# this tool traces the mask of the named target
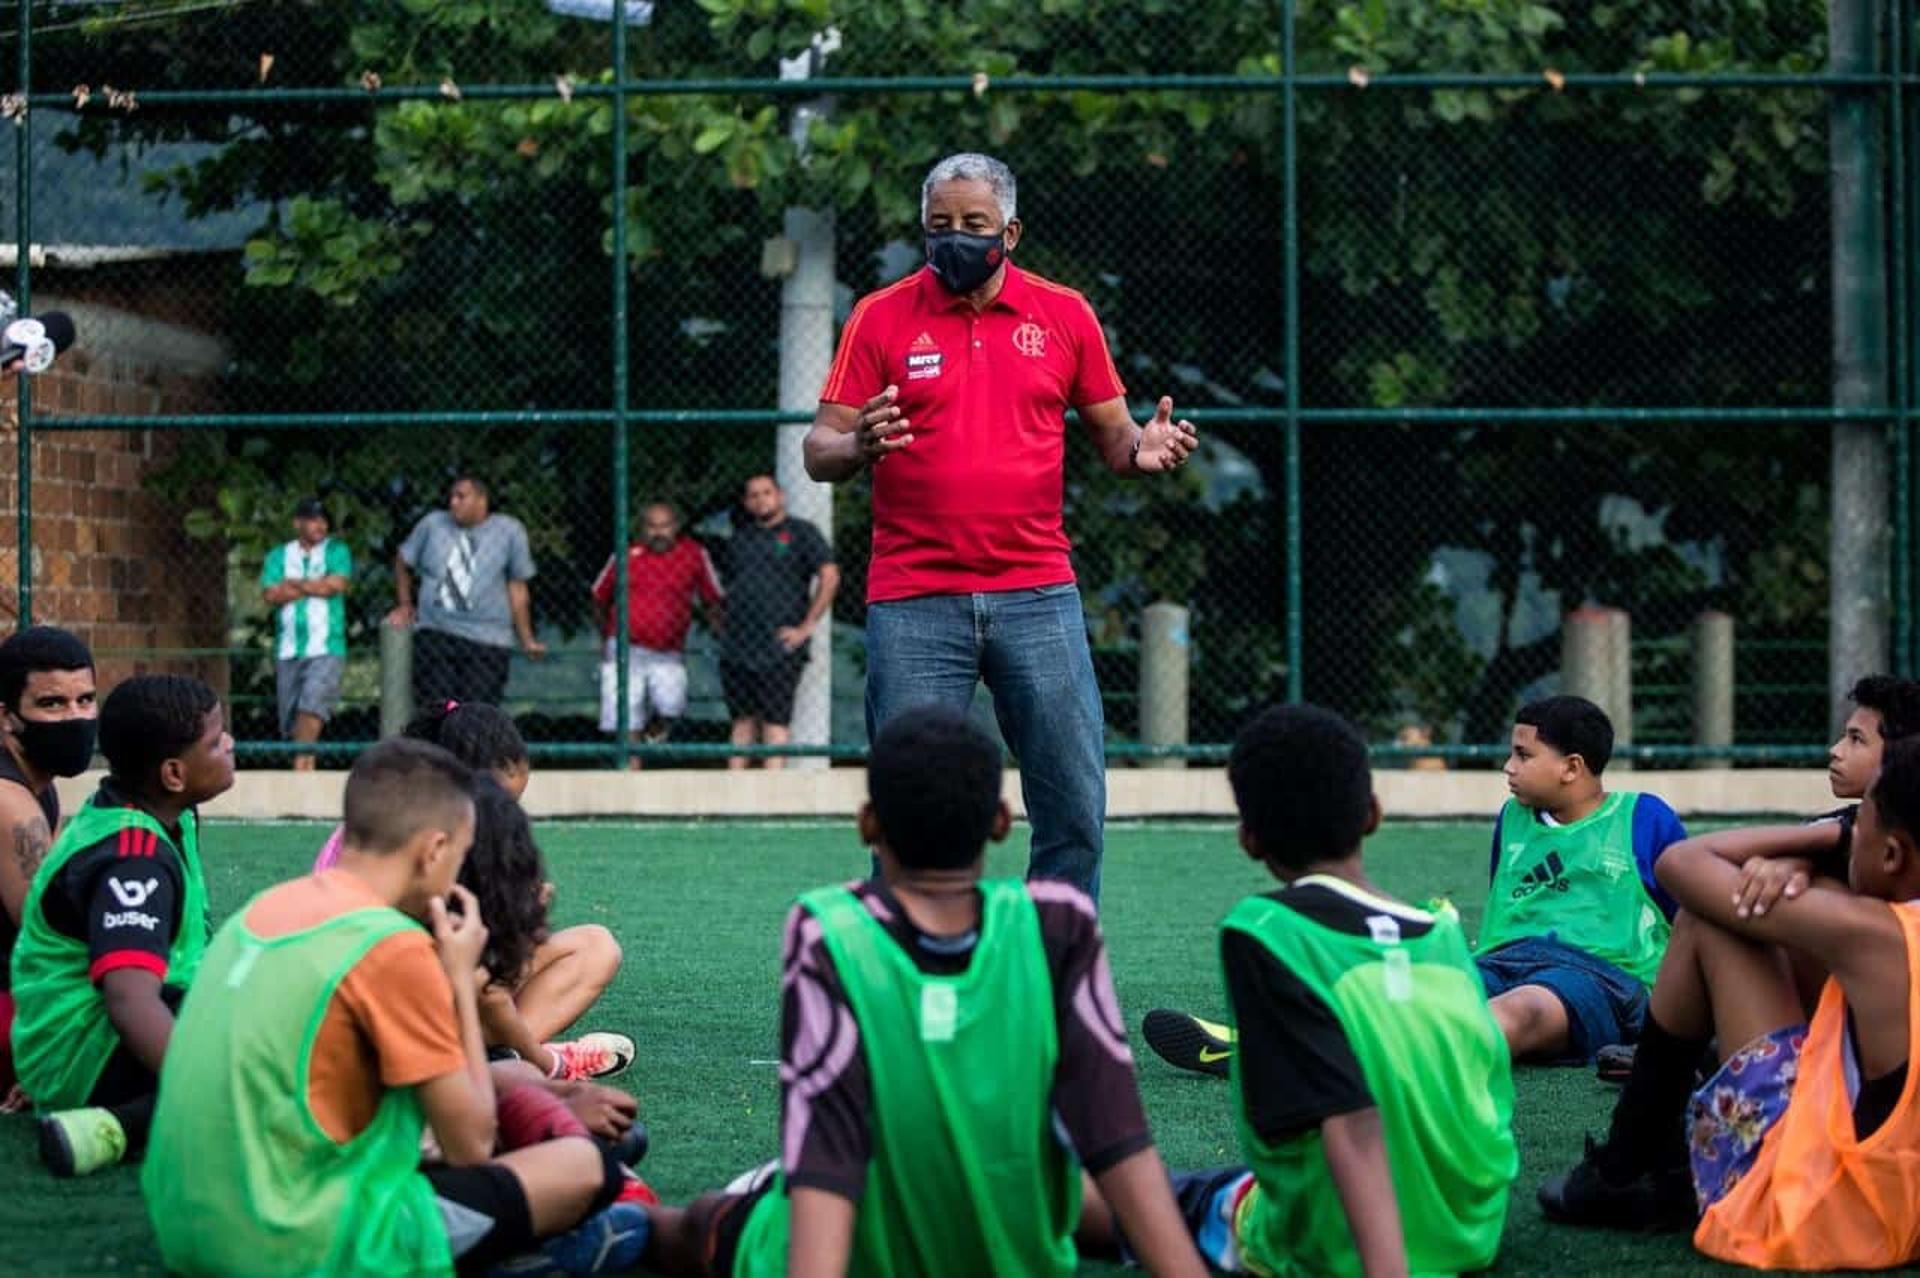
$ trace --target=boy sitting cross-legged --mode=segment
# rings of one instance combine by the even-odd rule
[[[519,1273],[589,1273],[632,1265],[644,1241],[648,1218],[622,1194],[633,1183],[610,1147],[596,1142],[539,1079],[496,1097],[496,1079],[535,1072],[518,1062],[490,1069],[480,1031],[476,970],[488,936],[474,896],[455,881],[474,833],[476,778],[439,746],[397,739],[371,748],[357,760],[346,784],[344,845],[336,867],[266,890],[226,921],[208,948],[199,983],[183,1009],[163,1078],[142,1185],[165,1265],[172,1273],[224,1275],[480,1273],[503,1261]],[[422,1135],[428,1127],[443,1161],[421,1169]],[[496,1139],[521,1146],[496,1156]]]
[[[1920,1261],[1920,1185],[1912,1172],[1920,1119],[1908,1073],[1920,1028],[1920,739],[1908,737],[1887,745],[1883,767],[1853,823],[1846,887],[1822,878],[1763,912],[1744,905],[1742,870],[1719,844],[1732,840],[1756,856],[1817,855],[1831,844],[1831,831],[1801,825],[1707,835],[1674,848],[1661,862],[1661,879],[1683,907],[1655,993],[1654,1015],[1670,1036],[1699,1045],[1716,1036],[1725,1060],[1722,1069],[1695,1093],[1692,1060],[1683,1053],[1660,1053],[1667,1078],[1654,1080],[1644,1053],[1615,1116],[1649,1132],[1648,1148],[1684,1150],[1702,1217],[1693,1238],[1699,1250],[1723,1260],[1765,1269],[1878,1269]],[[1782,950],[1808,955],[1831,971],[1810,1025]]]
[[[951,711],[929,707],[899,715],[874,741],[860,834],[875,853],[880,873],[868,882],[807,893],[789,916],[784,947],[780,1160],[685,1209],[653,1209],[655,1228],[644,1262],[655,1272],[678,1275],[898,1275],[902,1278],[973,1278],[984,1274],[1067,1275],[1076,1269],[1075,1227],[1085,1205],[1090,1234],[1111,1243],[1116,1224],[1154,1273],[1199,1278],[1206,1271],[1188,1238],[1145,1120],[1092,902],[1065,883],[982,879],[987,843],[1007,834],[1000,752],[979,730]]]
[[[39,1108],[41,1155],[56,1176],[85,1175],[141,1151],[180,1003],[200,964],[208,936],[207,893],[200,858],[196,807],[229,789],[234,775],[232,748],[216,693],[200,680],[174,675],[140,675],[122,682],[107,699],[98,717],[98,738],[110,769],[98,790],[70,820],[34,876],[23,905],[11,971],[17,1008],[12,1043],[20,1084]]]
[[[1234,1081],[1245,1167],[1178,1177],[1179,1197],[1203,1254],[1222,1271],[1321,1276],[1460,1273],[1490,1266],[1497,1254],[1518,1159],[1511,1129],[1513,1094],[1509,1055],[1491,1016],[1458,918],[1450,906],[1416,910],[1375,889],[1362,865],[1362,843],[1381,823],[1363,740],[1344,719],[1314,706],[1268,710],[1241,730],[1229,761],[1243,848],[1286,886],[1242,900],[1221,926],[1220,946],[1227,996],[1241,1034]]]

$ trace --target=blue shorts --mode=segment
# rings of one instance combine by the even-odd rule
[[[1475,958],[1490,998],[1523,985],[1540,985],[1555,994],[1567,1010],[1569,1026],[1567,1052],[1554,1063],[1583,1064],[1591,1061],[1602,1047],[1635,1042],[1643,1030],[1649,1002],[1647,989],[1636,977],[1614,965],[1549,936],[1518,939]]]

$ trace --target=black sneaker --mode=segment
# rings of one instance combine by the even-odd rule
[[[1623,1085],[1631,1074],[1635,1055],[1635,1047],[1631,1045],[1617,1044],[1601,1048],[1596,1055],[1596,1075],[1601,1082]]]
[[[1178,1068],[1223,1077],[1228,1077],[1235,1044],[1234,1031],[1229,1027],[1181,1012],[1167,1009],[1153,1009],[1144,1018],[1143,1035],[1149,1046],[1168,1063]]]
[[[1588,1136],[1585,1157],[1570,1170],[1541,1184],[1536,1196],[1545,1216],[1556,1223],[1635,1232],[1666,1232],[1691,1231],[1697,1223],[1696,1199],[1687,1167],[1672,1164],[1619,1180],[1604,1170],[1605,1148]]]

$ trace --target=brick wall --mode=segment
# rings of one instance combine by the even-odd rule
[[[189,539],[182,530],[182,512],[149,489],[148,478],[175,455],[184,436],[170,431],[40,432],[33,437],[31,479],[33,619],[74,629],[97,650],[103,687],[133,673],[163,670],[197,674],[224,692],[228,684],[225,544]],[[208,360],[180,359],[163,338],[180,347],[181,330],[142,312],[140,295],[102,298],[97,283],[83,315],[76,314],[79,342],[34,383],[35,414],[66,416],[105,414],[183,414],[217,409],[219,369]],[[8,394],[0,408],[0,631],[13,628],[18,566],[17,402]],[[36,310],[61,306],[60,296],[43,284],[36,289]]]

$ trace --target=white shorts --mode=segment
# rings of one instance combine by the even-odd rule
[[[685,713],[688,699],[688,677],[683,654],[676,652],[660,652],[630,644],[628,656],[628,699],[630,732],[641,733],[654,719],[677,719]],[[600,730],[609,733],[617,731],[618,684],[616,670],[614,640],[607,640],[600,668]]]

